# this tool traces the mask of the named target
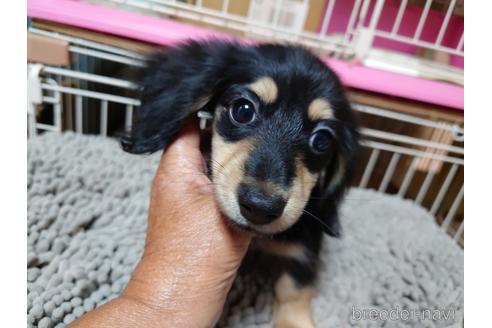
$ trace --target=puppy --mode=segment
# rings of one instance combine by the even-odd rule
[[[254,233],[258,236],[256,243],[260,249],[278,259],[281,272],[274,286],[275,296],[273,319],[276,327],[314,327],[310,307],[323,232],[333,236],[341,235],[337,208],[347,186],[357,155],[359,134],[352,110],[336,75],[318,58],[306,49],[295,46],[268,44],[248,46],[235,43],[191,41],[150,58],[141,83],[141,107],[137,110],[134,125],[130,135],[121,140],[125,151],[137,154],[150,153],[163,149],[181,128],[186,118],[198,111],[208,111],[213,117],[211,148],[211,176],[217,201],[222,211],[234,226]]]

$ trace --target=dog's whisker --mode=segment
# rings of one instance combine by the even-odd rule
[[[330,227],[321,219],[315,215],[304,209],[302,211],[307,214],[318,222],[323,226],[329,230],[331,230],[331,227]]]
[[[223,169],[225,169],[224,165],[219,162],[216,160],[212,158],[208,159],[210,160],[210,164],[215,164],[219,166]]]

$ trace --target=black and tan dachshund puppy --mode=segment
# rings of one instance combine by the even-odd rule
[[[237,43],[191,41],[150,58],[141,83],[141,106],[137,111],[131,134],[122,140],[123,149],[134,154],[150,153],[163,149],[179,130],[190,115],[198,111],[208,111],[213,117],[211,148],[211,175],[217,201],[222,211],[234,226],[255,233],[258,237],[255,242],[261,250],[281,259],[281,273],[275,285],[274,323],[276,327],[314,327],[310,307],[323,232],[338,237],[341,231],[336,210],[347,187],[358,149],[359,134],[352,110],[337,76],[320,59],[302,47],[276,44],[244,45]]]

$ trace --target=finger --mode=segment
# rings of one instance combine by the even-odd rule
[[[200,135],[199,130],[194,120],[189,120],[175,138],[169,145],[163,155],[159,169],[163,169],[162,165],[178,165],[176,166],[199,172],[203,172],[203,159],[199,148],[200,144]]]
[[[185,124],[175,138],[168,147],[167,151],[173,152],[184,147],[188,149],[198,150],[200,143],[200,134],[195,120],[189,119]]]

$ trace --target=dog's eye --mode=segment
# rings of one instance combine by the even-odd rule
[[[241,125],[248,124],[252,122],[256,119],[256,113],[255,108],[253,103],[246,99],[242,98],[234,101],[231,105],[229,109],[229,115],[232,122],[236,125]]]
[[[317,130],[311,135],[309,142],[309,144],[311,148],[314,153],[321,154],[327,151],[330,147],[332,143],[334,136],[333,132],[331,129],[325,128],[321,128]]]

